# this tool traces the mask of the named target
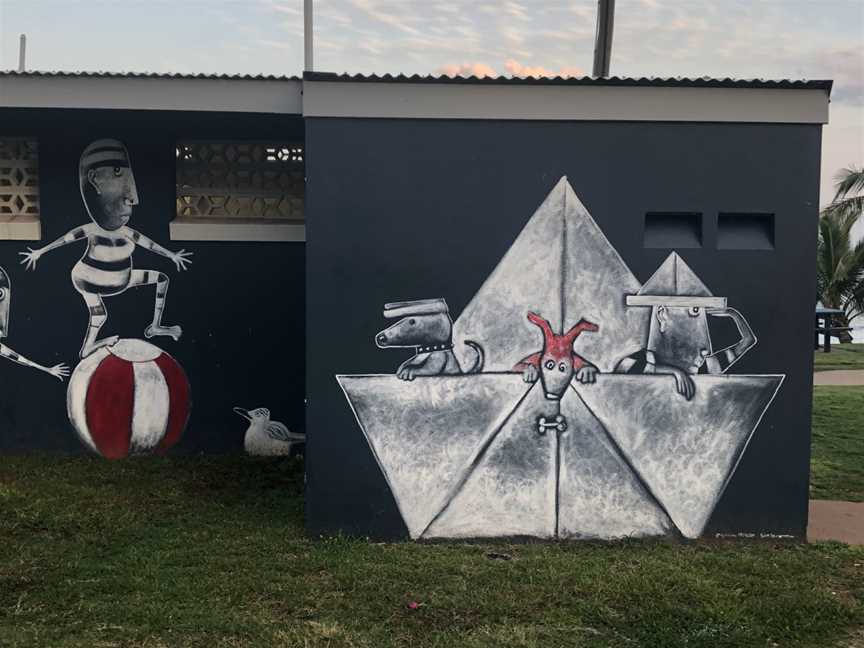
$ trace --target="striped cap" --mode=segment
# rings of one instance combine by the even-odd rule
[[[130,162],[128,152],[125,146],[120,141],[112,139],[102,139],[93,142],[84,149],[79,162],[79,174],[82,184],[86,181],[88,172],[92,169],[103,167],[130,167]]]

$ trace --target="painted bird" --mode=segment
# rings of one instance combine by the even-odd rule
[[[244,447],[247,454],[258,456],[268,456],[289,455],[292,447],[295,443],[305,442],[305,434],[291,433],[283,423],[270,420],[270,411],[263,407],[250,410],[234,406],[233,411],[251,422],[245,434]]]

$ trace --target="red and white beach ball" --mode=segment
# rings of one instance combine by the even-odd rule
[[[165,451],[180,440],[190,413],[190,387],[184,371],[172,357],[151,343],[135,339],[122,339],[112,346],[100,348],[82,360],[72,373],[67,390],[67,409],[69,417],[80,438],[88,447],[109,459],[118,459],[134,454]]]

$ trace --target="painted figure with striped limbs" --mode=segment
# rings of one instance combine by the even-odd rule
[[[51,367],[46,367],[30,360],[0,342],[0,356],[19,364],[37,369],[47,373],[62,381],[65,377],[69,376],[69,368],[64,364],[58,364]],[[11,298],[11,281],[4,268],[0,268],[0,339],[7,337],[9,329]]]
[[[715,297],[699,278],[676,252],[672,252],[658,269],[636,294],[624,297],[627,307],[651,308],[647,342],[644,348],[620,360],[615,369],[616,373],[649,374],[666,374],[674,376],[676,391],[688,400],[692,400],[697,386],[690,376],[698,374],[722,375],[756,344],[757,340],[747,320],[736,310],[728,306],[726,297]],[[713,348],[708,317],[728,319],[737,329],[739,340],[720,349]]]
[[[180,326],[164,326],[161,321],[170,279],[160,271],[133,269],[132,255],[136,245],[171,259],[179,270],[185,270],[192,252],[172,252],[127,226],[135,205],[140,203],[128,153],[124,145],[117,140],[103,139],[91,143],[81,155],[79,166],[79,183],[81,195],[92,222],[75,228],[45,247],[20,253],[28,270],[33,270],[41,256],[49,251],[86,238],[87,246],[85,254],[73,268],[71,274],[73,285],[83,298],[89,310],[89,324],[80,353],[82,358],[103,346],[116,344],[118,336],[96,339],[107,318],[103,297],[120,294],[128,288],[155,284],[156,290],[153,320],[144,333],[146,337],[169,336],[177,341],[182,333]]]

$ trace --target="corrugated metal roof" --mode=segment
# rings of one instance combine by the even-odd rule
[[[312,81],[345,82],[410,83],[457,84],[613,86],[678,87],[764,88],[769,89],[819,89],[831,92],[833,80],[756,79],[661,77],[620,77],[596,78],[588,76],[576,77],[514,77],[504,76],[492,77],[403,74],[370,75],[324,72],[304,72],[302,79]],[[140,72],[73,71],[44,71],[30,70],[23,72],[8,70],[0,72],[0,76],[45,77],[118,78],[237,80],[299,81],[302,77],[285,75],[247,74],[217,74],[199,73],[195,74]]]
[[[23,72],[15,70],[0,71],[0,76],[41,77],[51,78],[64,77],[99,78],[138,78],[161,79],[185,79],[226,80],[254,80],[295,81],[301,80],[300,76],[291,76],[236,74],[209,74],[205,73],[193,74],[142,72],[117,72],[95,71],[44,71],[30,70]]]
[[[343,74],[323,72],[304,72],[303,79],[309,81],[346,82],[409,83],[456,84],[525,85],[622,86],[732,88],[788,89],[819,89],[830,92],[833,84],[833,80],[796,80],[740,79],[724,78],[644,77],[636,78],[620,77],[596,78],[588,76],[578,77],[514,77],[500,76],[496,77],[412,75],[381,75]]]

